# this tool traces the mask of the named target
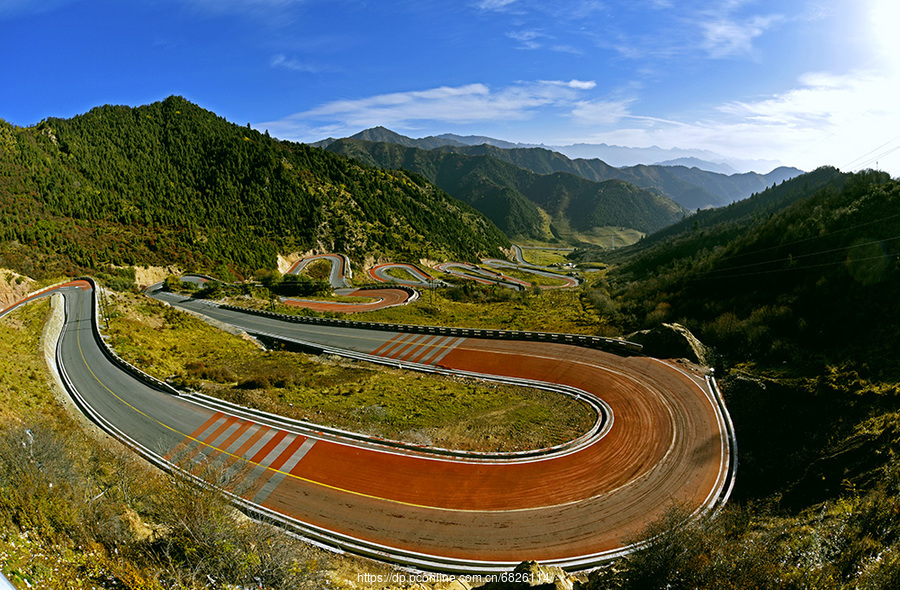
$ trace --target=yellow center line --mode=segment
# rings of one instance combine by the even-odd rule
[[[320,486],[335,491],[349,494],[359,497],[387,502],[399,505],[417,508],[468,513],[501,512],[511,512],[523,510],[531,510],[535,508],[503,510],[484,510],[449,508],[415,503],[387,498],[348,489],[300,476],[261,464],[212,445],[172,427],[149,415],[125,400],[105,385],[94,372],[86,360],[81,344],[80,331],[76,331],[79,350],[85,366],[100,386],[122,403],[150,421],[174,433],[208,448],[251,465],[257,466],[309,484]],[[81,321],[81,311],[79,307],[77,322]]]

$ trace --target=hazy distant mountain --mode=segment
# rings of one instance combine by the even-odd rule
[[[477,146],[485,144],[503,149],[539,148],[554,151],[573,159],[600,159],[614,167],[622,167],[640,165],[650,165],[661,162],[665,165],[683,165],[726,174],[733,174],[739,172],[772,170],[780,164],[774,161],[731,159],[711,151],[679,148],[665,149],[654,146],[649,148],[635,148],[604,144],[576,144],[564,146],[554,146],[539,144],[516,143],[486,136],[469,135],[463,136],[450,133],[416,139],[399,134],[383,127],[379,126],[356,133],[349,138],[378,142],[387,142],[424,149],[433,149],[445,146]],[[326,147],[336,139],[330,138],[311,144],[317,147]]]
[[[598,158],[615,167],[623,167],[662,162],[684,158],[695,158],[700,161],[725,163],[740,172],[754,171],[759,172],[769,171],[779,166],[780,162],[768,160],[744,160],[726,157],[720,154],[707,150],[672,148],[666,149],[655,146],[647,148],[637,148],[603,144],[576,144],[565,146],[544,146],[572,158],[594,159]]]
[[[616,168],[600,159],[571,159],[560,153],[544,148],[525,148],[503,149],[483,144],[475,146],[445,146],[435,149],[473,156],[490,156],[530,170],[539,174],[566,172],[596,182],[614,179],[624,181],[645,189],[655,189],[685,207],[692,210],[724,205],[747,197],[772,185],[801,174],[800,170],[793,168],[778,168],[765,175],[750,173],[726,175],[701,169],[697,167],[646,165]]]
[[[396,144],[408,147],[414,147],[422,149],[432,149],[448,145],[461,146],[470,145],[465,143],[457,141],[449,137],[430,137],[415,139],[402,135],[381,126],[376,127],[364,130],[350,137],[350,139],[354,139],[373,142],[384,142]],[[337,140],[333,138],[329,138],[310,144],[316,147],[326,148]]]
[[[515,143],[484,136],[461,136],[448,133],[431,137],[434,139],[440,139],[448,141],[445,145],[461,145],[475,146],[485,144],[504,149],[539,147],[534,144],[527,144]]]
[[[689,168],[697,168],[708,171],[728,175],[736,174],[740,172],[730,165],[724,162],[713,162],[693,157],[683,157],[670,160],[664,161],[653,164],[659,166],[683,166]]]

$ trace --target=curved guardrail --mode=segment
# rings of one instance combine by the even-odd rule
[[[284,337],[251,330],[251,335],[302,346],[306,349],[321,353],[340,355],[346,358],[434,374],[484,380],[502,384],[536,388],[561,394],[588,404],[595,413],[596,417],[594,424],[588,431],[575,438],[551,447],[521,451],[493,452],[465,451],[413,444],[359,434],[301,421],[278,417],[287,422],[293,422],[315,432],[373,445],[412,451],[423,454],[462,458],[471,461],[498,461],[509,462],[516,459],[546,458],[572,452],[592,443],[606,435],[615,420],[612,408],[601,399],[583,390],[566,385],[465,371],[447,369],[430,365],[406,362]],[[257,416],[273,416],[257,410],[251,410]]]
[[[397,332],[441,335],[491,339],[553,342],[600,349],[621,354],[640,354],[644,348],[640,344],[624,340],[588,335],[507,330],[395,324],[293,315],[223,304],[218,305],[223,309],[279,319],[290,322]]]
[[[225,490],[219,490],[234,504],[254,518],[278,524],[307,541],[332,549],[343,550],[419,569],[461,573],[496,573],[507,571],[512,566],[504,562],[474,561],[430,555],[387,547],[305,523],[255,504]],[[76,404],[89,418],[150,462],[165,470],[179,473],[204,487],[211,487],[209,483],[181,469],[135,441],[93,409],[79,394],[66,373],[61,357],[61,344],[67,325],[65,321],[57,345],[57,363],[61,378]],[[733,427],[721,394],[712,377],[706,377],[712,393],[712,401],[721,411],[720,420],[728,434],[729,465],[724,471],[726,479],[716,495],[716,506],[721,506],[728,498],[733,490],[736,465],[736,441],[733,435]],[[147,375],[120,358],[110,349],[100,334],[99,313],[99,289],[94,279],[84,278],[92,287],[93,318],[91,330],[106,357],[137,378],[164,392],[179,393],[168,385]],[[570,570],[596,566],[603,562],[626,554],[634,549],[634,545],[570,559],[547,560],[546,565],[557,565]],[[357,328],[372,324],[378,329],[396,330],[398,326],[341,320],[329,320],[325,323],[350,324]],[[507,331],[450,329],[457,335],[474,335],[482,337],[492,337],[488,334]],[[556,336],[552,341],[559,341],[559,335],[535,333],[549,337]],[[302,318],[321,322],[322,318]],[[282,315],[264,312],[260,315]],[[512,334],[536,334],[512,332]],[[293,321],[294,316],[285,316]],[[430,328],[419,326],[409,328]]]
[[[724,397],[714,376],[710,374],[706,376],[706,380],[715,397],[720,413],[724,421],[724,426],[726,430],[729,448],[729,454],[730,458],[727,479],[728,484],[723,490],[718,499],[716,510],[721,509],[729,500],[735,486],[738,464],[738,450],[736,433],[732,419],[726,405]]]

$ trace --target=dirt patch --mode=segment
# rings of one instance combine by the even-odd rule
[[[314,254],[313,250],[306,252],[295,252],[284,255],[278,253],[277,261],[278,271],[285,275],[296,262]]]
[[[0,311],[25,298],[29,292],[33,290],[34,280],[8,269],[0,269]]]
[[[180,276],[182,272],[178,267],[172,266],[165,267],[155,266],[150,266],[146,267],[134,266],[136,284],[141,288],[145,287],[163,280],[170,275]]]

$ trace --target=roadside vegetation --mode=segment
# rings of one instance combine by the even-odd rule
[[[104,436],[93,438],[56,398],[49,383],[40,342],[50,303],[46,300],[29,304],[0,320],[0,354],[6,363],[0,378],[0,570],[19,588],[72,589],[195,589],[238,585],[271,588],[320,588],[326,580],[330,556],[264,524],[252,522],[232,510],[221,497],[152,468]]]
[[[678,513],[650,527],[641,537],[652,541],[631,557],[595,576],[590,588],[895,588],[900,586],[900,369],[896,352],[900,343],[900,183],[879,172],[843,174],[833,169],[823,169],[784,183],[737,205],[707,212],[637,246],[602,258],[614,265],[595,291],[594,309],[626,332],[676,321],[692,330],[712,351],[716,372],[736,428],[739,453],[737,484],[731,503],[715,518],[681,525]]]
[[[255,343],[235,337],[189,315],[140,295],[118,293],[108,301],[110,343],[125,359],[158,378],[223,399],[297,419],[386,438],[467,450],[511,451],[552,446],[578,436],[592,426],[596,417],[588,407],[565,396],[540,390],[429,375],[326,356],[316,357],[295,352],[261,350]]]

